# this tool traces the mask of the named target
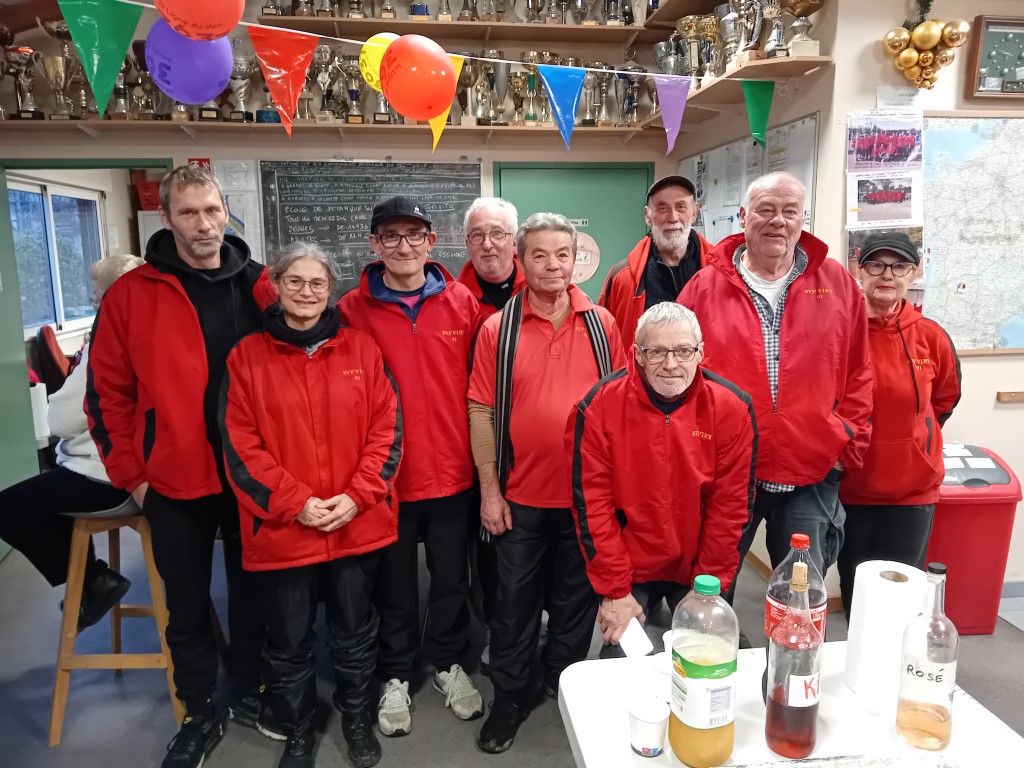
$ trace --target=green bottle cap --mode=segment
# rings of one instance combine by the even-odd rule
[[[719,595],[721,592],[721,584],[719,578],[709,575],[699,575],[694,580],[694,588],[697,593],[703,595]]]

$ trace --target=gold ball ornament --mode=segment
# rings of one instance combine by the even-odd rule
[[[922,78],[929,79],[934,76],[936,72],[935,68],[931,67],[923,67],[921,72]]]
[[[908,47],[899,53],[896,58],[896,66],[899,68],[904,70],[917,64],[919,60],[919,51],[913,47]]]
[[[922,76],[922,67],[915,65],[910,67],[903,69],[903,73],[906,79],[913,81]]]
[[[934,54],[931,50],[928,50],[920,52],[917,63],[924,67],[932,66],[934,61]]]
[[[917,77],[914,81],[916,85],[920,88],[925,86],[924,85],[925,79],[922,77]]]
[[[936,82],[938,77],[937,73],[925,79],[926,79],[933,83],[935,83]]]
[[[925,21],[918,25],[911,33],[911,41],[918,50],[927,50],[936,46],[941,40],[943,29],[942,25],[935,21]]]
[[[896,55],[905,49],[910,43],[911,36],[909,31],[902,27],[891,29],[886,33],[883,39],[883,44],[886,50],[889,55]]]
[[[934,87],[934,83],[933,81],[925,80],[924,83],[924,87],[929,90],[933,89]]]
[[[941,33],[941,40],[942,44],[950,48],[960,47],[966,42],[970,32],[970,24],[964,20],[952,20],[943,26]]]
[[[937,67],[945,67],[951,65],[955,58],[955,54],[951,49],[944,47],[939,47],[935,49],[934,58],[934,65]]]

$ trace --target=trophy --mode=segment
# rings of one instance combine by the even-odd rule
[[[525,5],[527,12],[526,23],[544,23],[544,18],[540,15],[544,9],[546,4],[546,0],[525,0]]]
[[[528,78],[526,72],[522,71],[517,71],[510,76],[510,83],[511,93],[514,109],[514,114],[512,122],[512,126],[520,126],[524,125],[524,109],[525,89],[528,82]]]
[[[739,52],[737,58],[737,63],[742,64],[761,59],[765,56],[760,50],[760,44],[763,22],[763,0],[739,0],[738,12],[740,20],[739,25],[740,31]]]
[[[106,118],[113,120],[125,120],[129,119],[129,90],[127,82],[127,75],[131,68],[131,62],[127,55],[115,79],[113,91],[113,104],[111,109],[106,112]]]
[[[297,103],[297,110],[293,123],[309,123],[315,121],[315,116],[312,109],[312,104],[314,97],[312,92],[313,84],[312,70],[310,70],[305,79]]]
[[[607,16],[605,22],[606,26],[623,26],[624,22],[621,14],[620,13],[620,5],[619,0],[607,0],[606,9]]]
[[[599,67],[602,71],[597,73],[599,93],[598,98],[598,108],[597,127],[610,127],[614,125],[614,121],[608,108],[608,94],[612,84],[612,80],[617,77],[612,65],[595,62],[595,67]]]
[[[784,0],[781,4],[783,10],[796,18],[790,28],[793,33],[789,45],[789,56],[818,56],[820,51],[819,41],[810,38],[808,33],[812,26],[807,17],[821,9],[824,4],[825,0]]]
[[[700,33],[698,29],[698,16],[690,15],[679,19],[676,23],[676,30],[682,38],[681,48],[682,52],[682,73],[695,79],[700,65]]]
[[[143,120],[156,120],[156,112],[153,97],[156,87],[146,65],[145,52],[146,40],[134,40],[131,44],[129,55],[132,66],[138,78],[134,83],[132,94],[133,107],[132,111],[136,119]]]
[[[335,15],[334,14],[330,0],[317,0],[317,4],[314,13],[315,16],[319,18],[329,18]]]
[[[584,127],[592,127],[596,126],[596,119],[594,115],[593,109],[596,98],[596,91],[598,79],[598,74],[591,70],[600,66],[600,62],[592,62],[588,64],[588,68],[584,75],[584,81],[582,94],[584,103],[584,114],[579,124]]]
[[[479,64],[479,75],[473,88],[476,94],[476,102],[475,117],[478,125],[492,125],[492,119],[496,117],[493,105],[493,93],[494,77],[493,62],[487,60],[501,58],[503,53],[494,49],[483,51]]]
[[[624,79],[627,85],[624,112],[619,124],[630,127],[638,127],[640,123],[639,112],[639,99],[642,86],[650,79],[647,75],[647,69],[633,62],[630,55],[622,71],[625,75],[620,74],[619,78]]]
[[[261,10],[261,14],[265,16],[283,16],[283,9],[277,0],[266,0],[263,4]]]
[[[478,0],[477,14],[479,21],[494,22],[498,21],[498,15],[495,0]]]
[[[77,72],[72,78],[70,84],[70,96],[72,103],[73,114],[84,119],[99,119],[98,110],[90,90],[83,70],[79,68]]]
[[[33,58],[36,68],[46,81],[53,91],[55,102],[55,112],[48,117],[53,120],[69,120],[74,117],[71,110],[72,103],[67,93],[71,80],[72,75],[69,70],[69,63],[78,59],[70,60],[62,56],[37,56]]]
[[[248,108],[247,101],[251,87],[251,82],[250,78],[255,68],[255,62],[252,56],[241,53],[239,49],[241,39],[236,37],[232,42],[235,49],[235,54],[229,84],[234,98],[234,108],[229,115],[229,122],[254,122],[254,115]]]
[[[569,8],[576,25],[582,25],[583,21],[587,14],[589,7],[587,0],[570,0]]]
[[[658,100],[657,85],[653,77],[646,77],[643,84],[649,100],[650,104],[646,119],[650,120],[657,116],[660,111],[660,106]]]
[[[7,49],[6,54],[16,86],[18,110],[15,116],[20,119],[27,119],[40,120],[45,119],[45,115],[38,107],[35,101],[33,92],[34,82],[33,63],[41,55],[33,49],[28,47],[13,47]]]
[[[557,63],[561,66],[577,68],[584,68],[588,65],[582,58],[574,56],[569,56],[560,58]],[[574,114],[574,124],[579,124],[579,117]],[[551,118],[553,122],[553,109],[552,111]]]
[[[265,83],[262,88],[263,94],[263,105],[255,111],[255,122],[265,124],[281,122],[280,114],[277,111],[269,88]]]
[[[473,126],[477,125],[476,118],[472,113],[470,92],[479,77],[479,71],[481,64],[472,53],[461,53],[457,55],[464,56],[464,64],[457,85],[456,97],[460,106],[461,124],[465,126]]]
[[[616,71],[612,84],[612,88],[614,100],[618,117],[615,123],[615,127],[625,127],[627,124],[627,116],[626,112],[628,96],[628,79],[626,75],[622,70]]]
[[[297,17],[311,17],[314,15],[311,0],[294,0],[293,7],[293,15]]]
[[[701,57],[703,66],[701,71],[702,85],[706,85],[711,81],[722,75],[724,71],[724,64],[722,50],[722,43],[719,33],[720,26],[718,18],[713,15],[699,16],[698,28],[701,35],[700,45]]]
[[[604,19],[602,13],[602,7],[601,0],[586,0],[588,7],[587,13],[582,23],[583,26],[598,26],[604,24]]]
[[[348,113],[345,121],[350,124],[361,124],[365,123],[360,104],[364,83],[359,67],[359,56],[355,54],[345,54],[342,60],[341,69],[344,80],[346,92],[348,99]]]
[[[682,59],[675,44],[672,40],[656,43],[653,47],[655,60],[659,67],[665,74],[674,75],[683,75]]]
[[[455,21],[463,22],[466,21],[475,21],[479,20],[476,5],[472,0],[463,0],[463,5]]]
[[[537,100],[537,75],[535,71],[527,74],[527,91],[524,121],[525,127],[538,127]]]
[[[538,77],[537,91],[540,98],[540,121],[545,124],[554,124],[553,110],[551,109],[549,95],[544,85],[542,80]],[[562,63],[557,53],[549,51],[541,51],[539,55],[539,63],[552,66],[557,66]]]
[[[524,23],[524,19],[518,16],[515,9],[515,0],[496,0],[497,11],[500,21],[511,23]]]
[[[449,22],[453,21],[453,15],[449,0],[440,0],[437,14],[435,18],[438,21]]]
[[[322,95],[321,106],[316,116],[316,122],[321,123],[333,123],[337,118],[331,107],[331,101],[333,92],[332,85],[335,78],[336,63],[333,50],[326,44],[320,44],[315,47],[312,64],[315,78],[321,90]]]
[[[511,63],[507,61],[496,61],[492,63],[493,73],[493,86],[495,97],[496,116],[492,121],[492,125],[501,126],[509,125],[504,116],[506,106],[505,103],[511,76]],[[499,58],[504,58],[503,53],[499,51]]]
[[[726,69],[735,67],[737,63],[740,37],[739,22],[739,15],[735,8],[728,2],[715,7],[714,13],[719,22],[719,33],[723,48],[722,54]]]
[[[771,30],[764,50],[766,58],[779,58],[788,56],[790,51],[786,48],[784,27],[781,17],[781,8],[779,0],[763,0],[763,18],[771,24]]]
[[[564,18],[559,8],[559,3],[555,0],[551,0],[548,3],[548,12],[544,18],[544,22],[547,24],[564,24]]]

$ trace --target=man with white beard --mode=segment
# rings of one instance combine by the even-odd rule
[[[596,593],[602,597],[597,619],[605,643],[601,657],[623,655],[617,644],[633,616],[645,623],[647,614],[665,597],[673,608],[689,590],[695,575],[708,574],[718,577],[727,590],[739,564],[738,543],[753,508],[757,433],[751,397],[727,380],[702,368],[703,340],[697,317],[682,305],[667,302],[655,305],[639,318],[629,365],[602,379],[570,413],[564,439],[572,458],[573,512],[589,578]]]
[[[644,209],[645,224],[650,228],[650,234],[641,239],[625,259],[612,267],[607,277],[598,303],[611,312],[620,331],[628,357],[633,344],[638,318],[646,310],[663,301],[675,301],[687,281],[705,264],[712,245],[691,229],[700,207],[695,197],[696,189],[692,182],[683,176],[674,175],[661,178],[650,187]]]

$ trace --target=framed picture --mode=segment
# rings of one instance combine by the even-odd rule
[[[977,16],[974,23],[965,71],[965,99],[1024,99],[1024,17]]]

